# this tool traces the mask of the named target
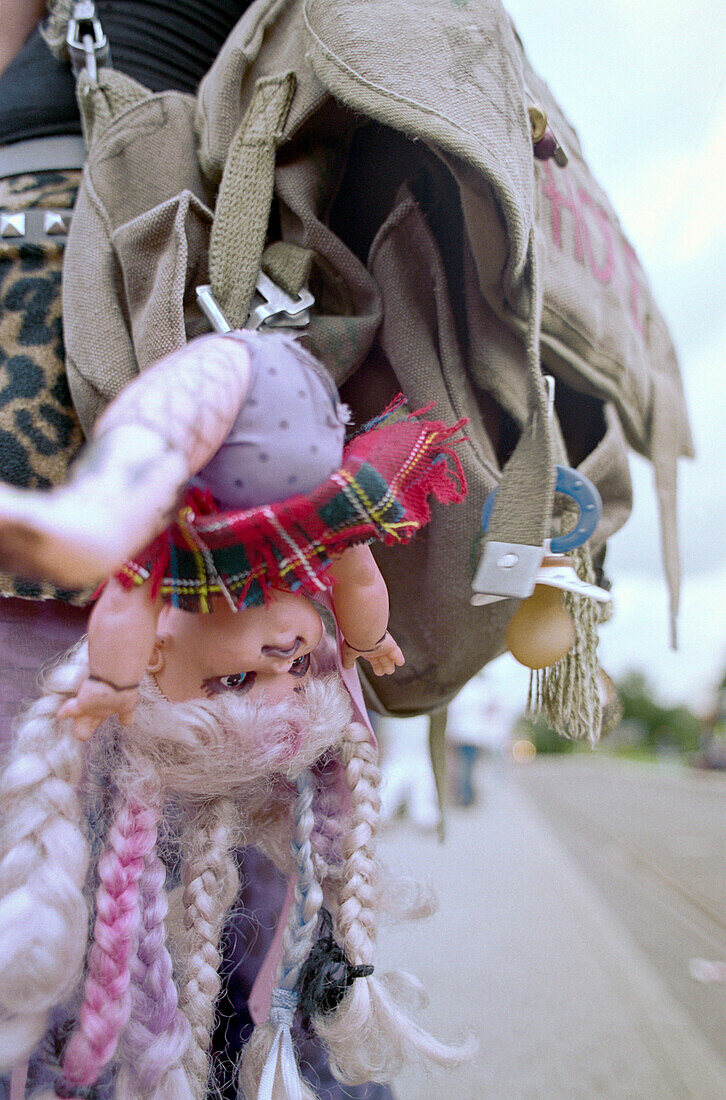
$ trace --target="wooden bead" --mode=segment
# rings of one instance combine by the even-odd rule
[[[533,594],[522,603],[509,622],[505,636],[506,645],[517,661],[529,668],[538,669],[554,664],[566,656],[575,643],[575,629],[573,621],[565,606],[560,590],[544,585],[536,585]]]
[[[528,111],[531,129],[532,139],[535,144],[543,138],[547,129],[548,122],[546,113],[541,106],[532,104],[528,107]]]

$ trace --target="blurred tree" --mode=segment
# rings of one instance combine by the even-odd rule
[[[539,718],[534,722],[527,718],[523,717],[516,724],[513,734],[513,739],[527,739],[534,744],[538,753],[569,753],[573,751],[574,742],[563,737],[550,728],[543,719]]]
[[[694,752],[699,748],[701,728],[698,718],[684,705],[665,707],[656,701],[651,687],[644,675],[638,671],[627,675],[617,686],[623,706],[623,721],[634,723],[642,730],[642,744],[655,749],[669,748],[684,752]]]

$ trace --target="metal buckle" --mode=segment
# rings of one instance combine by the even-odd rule
[[[255,285],[258,301],[252,308],[244,328],[253,331],[263,326],[271,328],[305,328],[310,322],[310,310],[315,300],[313,295],[307,289],[303,289],[297,297],[290,296],[260,269]]]
[[[95,5],[91,0],[81,0],[74,4],[72,16],[69,21],[66,37],[66,44],[73,72],[76,77],[85,67],[91,83],[97,83],[98,68],[111,66],[111,59],[109,43],[96,12]]]
[[[482,604],[494,601],[480,598],[484,596],[503,598],[525,598],[533,593],[535,581],[543,556],[543,548],[523,544],[505,543],[490,541],[486,545],[472,582],[473,595],[470,600],[474,604]]]
[[[313,295],[305,289],[295,298],[288,294],[268,277],[264,272],[260,271],[256,283],[256,290],[262,301],[252,308],[244,329],[255,331],[264,326],[270,328],[303,328],[310,322],[309,310],[315,300]],[[213,294],[211,286],[206,284],[196,287],[197,302],[215,331],[219,333],[229,332],[232,328]]]

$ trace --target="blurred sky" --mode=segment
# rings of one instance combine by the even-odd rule
[[[684,574],[677,654],[668,649],[667,596],[661,565],[658,526],[650,465],[633,457],[635,509],[628,523],[609,543],[608,572],[614,582],[617,614],[601,633],[601,663],[613,675],[634,667],[646,672],[661,697],[697,704],[726,669],[726,223],[726,3],[716,0],[505,0],[529,55],[577,129],[591,167],[611,199],[651,281],[656,298],[669,323],[680,357],[698,460],[680,463],[680,528]]]

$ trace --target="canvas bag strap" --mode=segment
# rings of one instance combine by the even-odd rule
[[[247,320],[264,249],[274,185],[275,156],[295,90],[295,73],[288,72],[281,75],[262,78],[257,83],[249,106],[233,138],[220,185],[210,239],[209,270],[213,294],[232,328],[242,327]],[[296,278],[292,272],[290,278],[285,280],[290,285]],[[278,271],[285,266],[278,255]],[[295,265],[300,257],[294,257]]]
[[[549,537],[554,496],[555,470],[555,430],[540,364],[540,327],[542,307],[542,288],[533,230],[528,243],[527,261],[529,292],[529,316],[527,328],[527,419],[515,450],[503,469],[495,504],[487,530],[481,541],[481,555],[474,581],[475,591],[522,599],[531,594],[541,559],[544,540]]]

